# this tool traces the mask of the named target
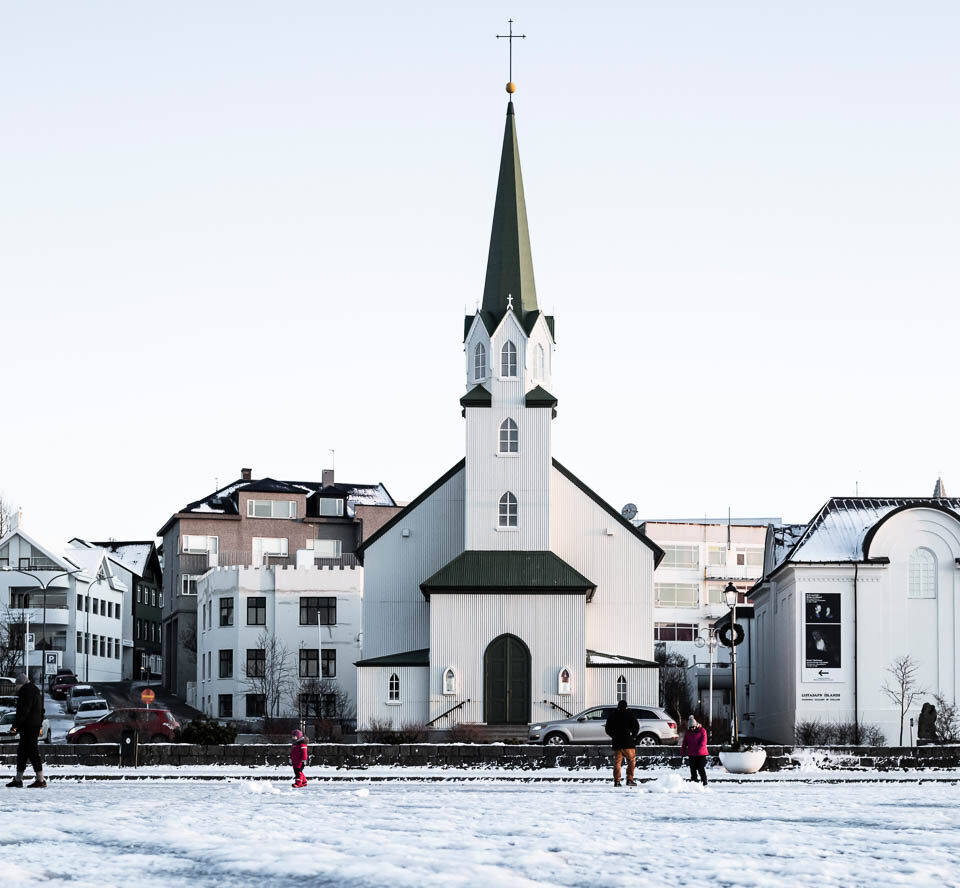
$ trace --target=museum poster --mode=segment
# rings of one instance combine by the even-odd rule
[[[842,664],[841,653],[841,593],[805,593],[805,667],[811,669],[840,669]]]

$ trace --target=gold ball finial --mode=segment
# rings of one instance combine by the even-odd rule
[[[508,94],[512,94],[516,92],[516,84],[511,81],[506,84],[506,91]]]

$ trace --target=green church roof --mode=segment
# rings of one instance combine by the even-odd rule
[[[592,595],[596,585],[551,551],[488,551],[468,550],[463,552],[422,583],[420,587],[426,599],[432,594],[448,592],[525,593],[552,594],[571,593]]]

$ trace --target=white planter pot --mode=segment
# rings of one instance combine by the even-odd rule
[[[740,774],[751,774],[760,771],[766,759],[766,750],[761,748],[738,752],[720,751],[719,757],[722,764],[729,773]]]

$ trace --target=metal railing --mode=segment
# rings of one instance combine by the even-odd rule
[[[559,711],[563,713],[568,717],[572,717],[573,713],[567,710],[563,707],[549,700],[545,699],[541,702],[550,706],[554,709]]]
[[[453,712],[459,709],[468,703],[471,702],[470,699],[465,699],[432,720],[426,723],[426,727],[429,727]]]

